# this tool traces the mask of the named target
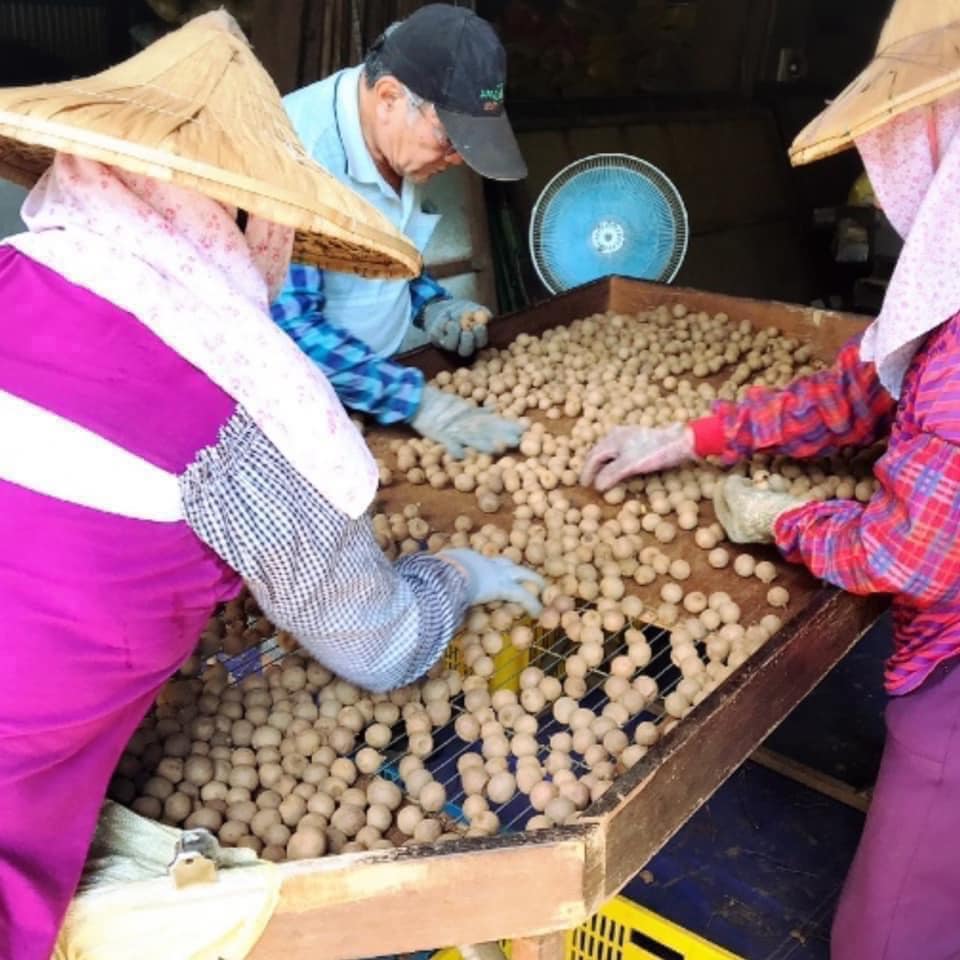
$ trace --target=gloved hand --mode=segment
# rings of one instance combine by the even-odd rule
[[[530,616],[537,616],[543,609],[538,599],[521,585],[525,582],[533,583],[542,588],[546,584],[540,575],[503,557],[490,558],[470,549],[454,548],[439,551],[436,556],[456,567],[466,578],[470,605],[476,605],[498,600],[518,603]]]
[[[713,498],[716,515],[731,541],[738,544],[771,542],[773,538],[773,525],[780,514],[809,502],[811,498],[797,497],[787,493],[776,492],[759,488],[748,479],[732,474],[716,485]]]
[[[492,453],[518,446],[525,427],[516,422],[499,416],[489,409],[477,405],[456,395],[425,385],[420,405],[410,424],[419,433],[444,445],[449,453],[456,459],[462,459],[468,446],[481,453]]]
[[[677,466],[696,457],[692,430],[682,423],[661,428],[626,426],[615,427],[593,447],[587,456],[580,477],[581,486],[593,486],[602,493],[631,477]]]
[[[421,316],[422,325],[431,342],[437,346],[465,357],[471,356],[487,344],[487,324],[492,314],[487,308],[468,300],[460,299],[441,299],[429,302],[423,309]]]

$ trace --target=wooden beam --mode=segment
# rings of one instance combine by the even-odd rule
[[[870,803],[870,790],[861,791],[840,780],[767,748],[760,747],[749,756],[751,761],[830,798],[862,812],[866,814]]]
[[[825,586],[800,616],[789,622],[766,646],[744,665],[646,757],[617,781],[594,809],[591,820],[601,826],[607,851],[604,882],[605,898],[615,895],[661,848],[854,644],[888,604],[884,597],[857,598]]]
[[[471,234],[471,248],[473,256],[473,269],[477,272],[476,281],[479,303],[488,306],[495,314],[499,311],[496,299],[496,290],[490,241],[486,194],[482,178],[472,173],[468,177],[469,203],[468,221]]]
[[[439,847],[414,847],[283,864],[282,898],[263,936],[249,956],[251,960],[343,960],[428,949],[455,943],[479,943],[523,935],[535,935],[569,929],[586,920],[596,905],[597,885],[588,879],[600,873],[588,866],[595,827],[577,827],[522,835],[502,836],[481,842],[455,842]]]
[[[462,258],[455,260],[438,262],[430,265],[427,269],[430,275],[435,279],[442,279],[467,273],[476,272],[477,266],[472,258]]]

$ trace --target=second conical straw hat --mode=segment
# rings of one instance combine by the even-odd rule
[[[380,276],[408,277],[420,272],[420,257],[415,247],[378,211],[336,180],[307,155],[285,113],[279,93],[231,16],[221,11],[200,16],[119,65],[93,76],[54,84],[0,89],[0,176],[30,187],[50,164],[55,151],[68,152],[193,189],[255,215],[298,230],[298,258],[333,270]]]
[[[960,87],[960,0],[896,0],[884,27],[874,59],[843,92],[797,136],[790,150],[792,163],[799,165],[836,153],[852,145],[854,138],[879,126],[898,114],[938,99]]]

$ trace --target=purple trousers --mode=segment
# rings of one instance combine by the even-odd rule
[[[832,929],[831,960],[955,960],[960,957],[960,663],[953,661],[940,667],[917,691],[891,700],[886,711],[887,736],[879,776],[858,850],[844,887]]]

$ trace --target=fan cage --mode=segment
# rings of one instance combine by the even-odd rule
[[[666,174],[653,164],[633,155],[621,153],[602,153],[575,160],[555,174],[538,196],[531,215],[529,230],[529,249],[535,269],[542,283],[552,295],[571,287],[550,265],[544,251],[544,223],[549,214],[551,204],[562,189],[577,177],[590,172],[607,170],[639,175],[656,189],[673,215],[674,227],[674,242],[667,262],[659,274],[646,276],[632,275],[635,279],[665,283],[672,282],[685,259],[689,240],[688,214],[679,191]],[[608,274],[599,273],[588,280],[594,280]]]

